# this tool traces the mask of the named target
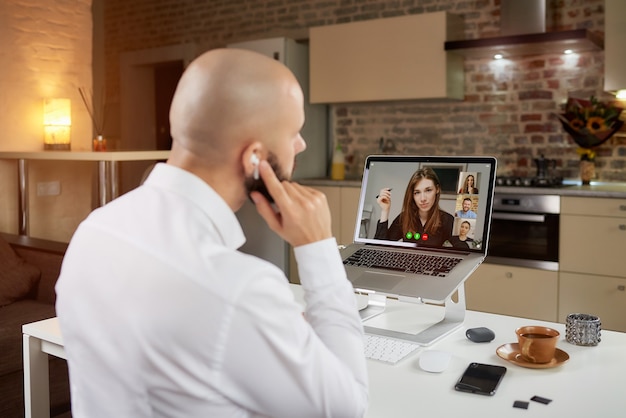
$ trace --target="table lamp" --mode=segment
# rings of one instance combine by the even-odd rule
[[[66,98],[50,98],[44,100],[43,122],[44,124],[44,150],[70,150],[71,146],[70,138],[71,120],[71,100]]]

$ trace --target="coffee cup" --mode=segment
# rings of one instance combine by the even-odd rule
[[[523,326],[515,330],[517,336],[520,354],[523,360],[532,363],[542,364],[549,363],[555,357],[556,346],[560,333],[554,329],[542,326]]]

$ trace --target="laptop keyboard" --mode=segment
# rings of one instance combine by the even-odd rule
[[[395,364],[407,356],[421,346],[417,344],[406,341],[403,341],[376,335],[365,334],[365,356],[367,359],[371,359],[391,364]]]
[[[462,260],[461,258],[429,255],[381,250],[377,250],[366,248],[360,248],[348,258],[344,260],[344,264],[349,265],[370,268],[379,268],[412,273],[428,275],[439,277],[446,277],[449,272]]]

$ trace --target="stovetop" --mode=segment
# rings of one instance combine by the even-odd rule
[[[519,187],[559,187],[563,186],[563,178],[559,177],[527,177],[505,176],[498,176],[496,179],[496,186]]]

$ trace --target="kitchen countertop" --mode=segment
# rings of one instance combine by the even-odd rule
[[[531,194],[535,195],[542,194],[565,196],[590,197],[607,198],[626,198],[626,183],[620,182],[591,182],[591,185],[581,185],[579,180],[565,180],[563,185],[559,187],[519,187],[497,186],[495,190],[496,193],[525,194]],[[342,187],[361,187],[361,179],[332,180],[327,178],[318,178],[316,179],[302,179],[296,180],[302,184],[311,186]]]
[[[544,194],[564,196],[587,197],[610,198],[626,198],[626,183],[598,182],[583,186],[579,182],[575,182],[567,183],[559,187],[508,187],[504,186],[496,187],[496,193],[527,194]]]
[[[309,186],[342,187],[361,187],[361,179],[352,179],[338,180],[334,180],[327,178],[310,178],[308,179],[295,179],[298,183]]]

